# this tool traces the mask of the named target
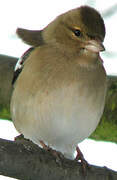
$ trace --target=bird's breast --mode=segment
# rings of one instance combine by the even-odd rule
[[[96,69],[85,69],[80,67],[74,66],[72,68],[68,68],[71,66],[60,67],[56,68],[56,66],[52,67],[47,66],[45,70],[41,67],[44,70],[39,73],[35,73],[29,78],[30,69],[24,69],[18,79],[13,93],[11,104],[11,108],[12,116],[16,129],[21,133],[27,138],[31,139],[35,143],[39,144],[39,140],[42,140],[48,144],[55,147],[61,151],[58,147],[63,147],[67,144],[73,144],[75,145],[90,135],[95,129],[99,121],[103,111],[104,105],[105,96],[106,88],[106,76],[103,67],[100,67]],[[39,81],[35,81],[36,78]],[[34,69],[32,67],[31,71]]]

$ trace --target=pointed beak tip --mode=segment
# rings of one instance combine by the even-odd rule
[[[91,51],[96,52],[105,51],[105,48],[101,41],[91,40],[89,41],[88,42],[88,43],[85,47],[86,49]]]
[[[103,44],[101,44],[102,49],[99,51],[105,51],[106,50]]]

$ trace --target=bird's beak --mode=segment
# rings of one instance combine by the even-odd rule
[[[101,41],[97,40],[90,40],[86,43],[85,48],[85,49],[89,50],[93,52],[97,53],[101,51],[104,51],[105,49],[105,48]]]

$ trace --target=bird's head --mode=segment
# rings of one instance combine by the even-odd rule
[[[74,9],[57,17],[56,19],[45,28],[43,32],[44,38],[46,42],[55,43],[57,43],[62,49],[67,48],[71,51],[76,51],[80,49],[86,49],[90,51],[96,52],[96,53],[104,50],[104,47],[102,43],[104,39],[105,35],[105,27],[104,22],[100,14],[94,9],[90,7],[86,6],[81,6],[80,8]]]
[[[43,30],[39,31],[32,31],[21,29],[17,29],[17,33],[20,37],[22,39],[27,43],[33,46],[38,46],[45,43],[46,44],[52,44],[57,47],[65,51],[72,52],[76,52],[80,50],[85,50],[91,51],[97,53],[104,50],[103,42],[105,35],[105,27],[104,22],[100,14],[94,9],[90,7],[86,6],[82,6],[79,8],[77,8],[69,11],[59,16],[46,27]]]

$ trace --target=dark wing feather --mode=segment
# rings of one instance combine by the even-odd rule
[[[24,65],[25,60],[27,59],[30,54],[34,49],[34,47],[32,47],[28,49],[21,57],[21,59],[20,57],[16,64],[14,72],[14,75],[12,81],[12,85],[14,85],[14,84],[22,70]]]

